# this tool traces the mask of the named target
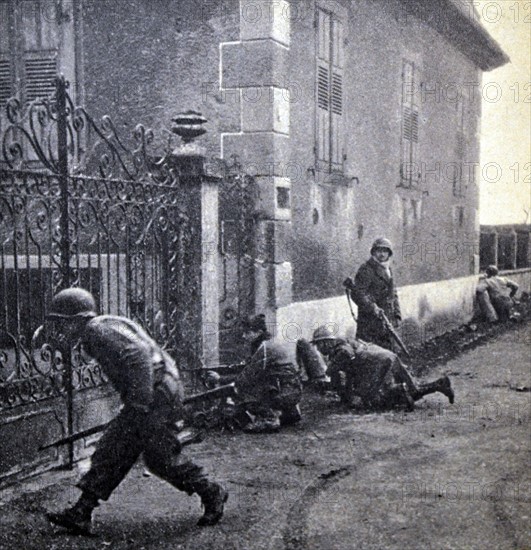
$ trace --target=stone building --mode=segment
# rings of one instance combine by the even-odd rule
[[[50,76],[59,70],[70,80],[72,93],[94,115],[112,114],[117,126],[130,129],[138,121],[157,128],[168,127],[173,114],[192,108],[206,116],[208,132],[202,140],[209,155],[230,159],[236,155],[245,172],[253,176],[259,191],[255,204],[251,310],[264,311],[285,337],[307,336],[317,322],[337,322],[344,331],[351,322],[341,283],[367,258],[371,242],[383,234],[395,243],[395,270],[405,314],[413,326],[457,321],[472,311],[473,286],[479,267],[478,175],[481,74],[507,63],[508,58],[480,24],[471,2],[456,0],[204,0],[130,0],[3,0],[0,4],[0,105],[16,92],[25,101],[50,92]],[[238,307],[238,296],[221,305],[221,316]]]

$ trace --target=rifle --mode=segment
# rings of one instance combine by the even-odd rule
[[[408,358],[410,357],[409,351],[391,323],[385,314],[383,310],[380,309],[380,311],[378,315],[382,322],[385,328],[388,333],[393,339]],[[351,303],[350,291],[354,289],[354,283],[350,277],[347,277],[343,283],[345,287],[346,292],[349,305],[352,316],[355,322],[358,322],[353,310]]]
[[[231,396],[235,394],[235,383],[225,385],[203,392],[189,396],[183,399],[182,404],[185,405],[199,401]],[[113,421],[111,421],[90,428],[72,435],[68,436],[46,445],[40,446],[39,451],[54,447],[58,447],[67,444],[72,443],[78,440],[103,431]],[[204,435],[202,432],[188,429],[179,433],[177,437],[181,446],[202,442]]]
[[[383,311],[381,309],[379,316],[383,323],[385,328],[407,357],[410,358],[410,355],[408,350],[393,326]]]

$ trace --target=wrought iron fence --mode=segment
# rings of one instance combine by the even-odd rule
[[[75,106],[68,93],[68,83],[58,77],[54,96],[37,100],[24,107],[16,98],[8,102],[3,123],[8,123],[1,136],[0,191],[0,413],[56,397],[64,397],[67,407],[67,431],[71,433],[74,422],[72,402],[77,392],[107,383],[99,366],[84,356],[81,349],[59,351],[40,330],[53,295],[62,288],[78,286],[91,290],[97,300],[101,313],[125,315],[137,319],[168,351],[178,357],[182,369],[196,369],[201,362],[196,319],[200,298],[199,270],[189,256],[197,230],[180,174],[168,151],[156,152],[154,133],[140,125],[135,126],[130,147],[121,138],[111,119],[106,116],[98,123],[81,107]]]

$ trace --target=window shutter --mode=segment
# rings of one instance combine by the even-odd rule
[[[26,89],[26,100],[31,101],[51,95],[55,89],[54,81],[57,74],[57,60],[55,52],[39,52],[34,56],[26,55],[24,65]]]
[[[456,163],[459,168],[454,172],[459,172],[454,175],[453,188],[453,195],[459,197],[463,196],[464,186],[466,186],[463,181],[464,171],[463,161],[465,157],[466,149],[466,138],[464,129],[465,119],[465,106],[462,95],[460,96],[456,104],[457,116],[456,132],[455,151]]]
[[[0,57],[0,105],[6,104],[8,99],[13,95],[10,61],[6,58]]]
[[[11,57],[9,41],[9,32],[10,20],[7,2],[2,1],[0,4],[0,106],[4,105],[10,97],[14,94],[11,69]]]
[[[343,105],[343,82],[342,75],[335,72],[332,76],[332,90],[331,99],[332,113],[339,115],[342,115]]]
[[[344,91],[343,93],[344,39],[343,26],[336,16],[318,8],[317,13],[317,55],[316,110],[317,114],[316,129],[316,144],[317,160],[321,168],[329,171],[342,169],[344,153],[343,135]]]
[[[317,28],[318,32],[317,43],[317,109],[316,132],[316,143],[317,161],[329,162],[330,154],[330,99],[331,95],[330,68],[330,16],[322,10],[317,10]]]
[[[318,98],[318,107],[328,112],[329,103],[330,99],[329,89],[330,85],[329,80],[329,72],[327,67],[320,65],[318,68],[318,88],[317,92]]]
[[[413,63],[405,61],[403,63],[402,76],[402,146],[400,172],[401,182],[402,185],[409,187],[418,180],[418,158],[419,124],[419,114],[417,106],[413,103],[415,80],[415,67]]]
[[[343,26],[341,22],[336,19],[331,22],[332,34],[332,55],[331,110],[331,154],[332,169],[341,170],[343,166],[344,145],[343,144],[343,74],[344,52],[344,45]]]

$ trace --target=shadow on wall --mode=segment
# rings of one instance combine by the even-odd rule
[[[330,253],[326,245],[311,239],[305,238],[299,238],[296,243],[296,248],[293,253],[291,260],[293,265],[294,281],[294,295],[298,301],[321,299],[337,295],[341,278],[341,270],[337,262],[334,258],[330,258]],[[306,263],[308,258],[313,258],[310,270]],[[305,267],[305,269],[297,269],[297,264]]]

